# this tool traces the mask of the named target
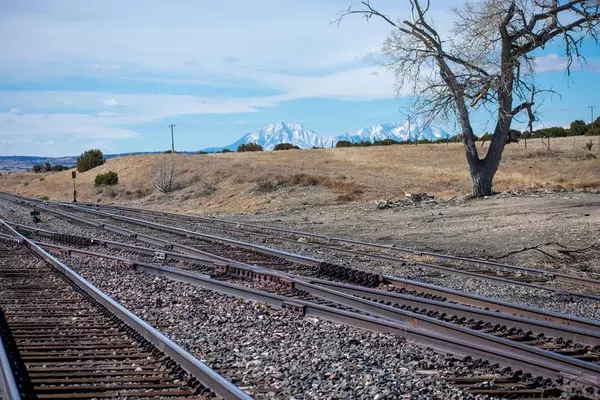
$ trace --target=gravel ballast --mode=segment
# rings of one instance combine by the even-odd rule
[[[141,317],[160,326],[174,340],[258,398],[315,399],[458,399],[485,398],[471,396],[439,379],[444,375],[490,374],[490,370],[474,370],[466,363],[413,345],[396,336],[372,333],[311,318],[302,318],[288,311],[272,309],[260,303],[233,298],[190,285],[153,276],[128,268],[117,262],[80,257],[65,257],[64,261],[87,279]]]

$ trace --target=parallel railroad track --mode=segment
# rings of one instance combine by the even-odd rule
[[[223,254],[231,258],[252,264],[263,265],[279,270],[302,273],[307,271],[307,267],[318,266],[320,274],[357,283],[375,286],[382,281],[382,276],[374,273],[332,264],[312,258],[289,253],[253,244],[200,233],[154,222],[68,205],[76,213],[63,211],[55,208],[37,205],[41,209],[55,213],[60,216],[94,224],[89,218],[80,216],[81,212],[91,215],[97,227],[104,227],[108,225],[105,220],[110,219],[118,224],[118,229],[126,229],[131,232],[127,227],[132,225],[137,226],[135,232],[141,232],[148,237],[159,231],[162,236],[166,236],[179,243],[214,254]],[[415,266],[433,269],[449,273],[484,279],[505,284],[509,284],[548,291],[562,296],[583,298],[596,301],[600,301],[599,295],[559,289],[538,284],[525,282],[521,279],[513,279],[471,271],[454,269],[422,263],[411,263]],[[388,256],[350,251],[354,254],[367,255],[374,259],[407,264],[409,261]]]
[[[6,398],[70,399],[77,398],[170,398],[211,398],[250,399],[250,397],[144,322],[107,297],[45,251],[8,228],[0,220],[0,225],[4,227],[0,252],[0,318],[2,349],[6,355],[1,366],[5,381],[13,380],[14,384]]]
[[[188,263],[176,267],[204,274],[209,274],[211,278],[284,296],[293,299],[298,299],[347,310],[369,312],[373,315],[394,320],[405,321],[407,313],[393,314],[388,306],[413,314],[418,314],[511,340],[600,365],[600,332],[596,330],[574,328],[567,325],[559,325],[506,314],[452,304],[368,288],[317,279],[302,281],[303,277],[288,275],[289,279],[281,279],[271,271],[262,272],[247,266],[225,266],[221,264],[199,259],[195,265],[191,258]],[[73,255],[84,255],[117,259],[129,265],[136,265],[137,261],[133,259],[115,257],[107,254],[45,243],[38,244],[51,251]],[[340,296],[339,293],[357,297],[385,305],[381,306],[366,303],[358,304],[347,297]],[[152,268],[147,261],[140,261],[139,265]]]
[[[169,222],[192,223],[202,226],[206,226],[235,234],[242,234],[296,243],[299,238],[309,239],[301,244],[344,254],[364,256],[383,261],[412,263],[423,268],[427,268],[450,274],[472,273],[483,274],[515,281],[543,284],[545,283],[562,284],[570,288],[579,285],[583,285],[585,291],[598,297],[600,293],[600,280],[572,275],[484,260],[426,251],[403,248],[392,245],[385,245],[294,230],[232,221],[216,218],[211,218],[119,206],[109,206],[93,204],[84,204],[89,208],[105,211],[126,216],[142,216],[156,220],[160,220]],[[421,258],[437,260],[437,264],[415,261]],[[415,257],[415,259],[405,259],[392,255],[396,253]],[[66,203],[69,207],[73,205]]]
[[[122,260],[127,264],[138,267],[147,272],[151,271],[156,274],[164,276],[169,276],[169,274],[175,274],[170,276],[170,277],[174,279],[182,280],[203,286],[207,285],[206,280],[198,280],[201,275],[195,274],[187,275],[181,272],[176,272],[176,269],[150,265],[143,262],[137,262],[134,260]],[[556,393],[555,389],[552,390],[548,388],[548,381],[545,382],[538,379],[536,384],[530,382],[524,386],[518,383],[514,376],[509,378],[503,377],[496,377],[495,385],[499,385],[504,384],[508,386],[512,386],[515,391],[512,395],[520,394],[518,396],[540,395],[540,390],[545,391],[548,393]],[[306,300],[302,298],[303,294],[309,294],[310,289],[306,291],[302,289],[288,288],[289,290],[282,290],[282,285],[278,286],[276,281],[272,281],[276,283],[271,287],[276,290],[271,290],[271,293],[279,293],[279,299],[282,299],[281,293],[286,293],[285,300],[281,300],[280,306],[300,310],[306,309],[306,304],[310,304],[307,302],[298,300]],[[578,357],[578,351],[572,347],[570,351],[562,346],[560,340],[553,342],[554,349],[550,346],[550,342],[546,340],[538,338],[540,344],[545,343],[545,346],[540,347],[553,350],[557,353],[569,354],[569,356],[586,360],[592,359],[597,361],[594,354],[589,348],[584,352],[583,357]],[[100,254],[84,250],[54,245],[42,244],[42,245],[60,253],[61,252],[67,252],[70,254],[79,254],[91,256],[97,256],[101,257],[114,258],[114,256],[104,254]],[[481,387],[481,381],[475,386],[473,386],[474,393],[498,394],[500,392],[504,391],[503,395],[507,395],[507,388],[501,389],[497,387]],[[250,278],[259,279],[263,282],[268,282],[267,279],[258,277],[259,273],[254,273],[252,277],[251,275],[246,275],[246,278]],[[311,301],[315,297],[323,296],[317,291],[312,291],[309,296]],[[524,339],[526,335],[521,338],[519,334],[515,334],[509,339],[518,341]],[[210,265],[210,262],[203,260],[197,260],[198,264],[206,267]],[[242,278],[242,274],[237,273],[228,275],[233,276],[236,280]],[[240,293],[244,294],[244,289],[240,288],[235,289],[235,294],[239,296]],[[213,263],[212,267],[218,270],[222,265]],[[456,378],[457,381],[464,382],[466,378]],[[214,280],[208,285],[219,285]],[[589,340],[595,340],[595,343],[598,343],[598,336]],[[221,278],[225,278],[223,271],[220,272]],[[264,289],[268,287],[268,285],[261,285],[260,287]],[[223,287],[220,289],[227,293],[229,289],[223,289]],[[187,280],[181,276],[187,276],[188,280]],[[231,288],[231,286],[223,286],[226,288]],[[453,319],[449,315],[447,319]],[[569,341],[563,341],[563,345]],[[251,294],[250,298],[257,293]],[[266,294],[262,294],[262,296],[269,296]],[[579,334],[584,334],[583,330]],[[518,387],[520,389],[514,389],[514,387]],[[358,287],[354,287],[355,291]],[[466,326],[470,324],[462,324]],[[453,383],[455,381],[450,379]],[[192,259],[187,260],[191,261]]]
[[[247,276],[262,279],[260,276],[264,276],[268,275],[273,276],[282,276],[287,277],[290,279],[298,279],[302,277],[299,277],[290,276],[290,274],[273,270],[268,267],[258,267],[255,265],[249,265],[242,261],[229,259],[220,254],[216,255],[212,254],[205,249],[201,250],[195,249],[194,251],[188,252],[190,248],[184,245],[176,245],[175,243],[166,241],[165,240],[147,235],[137,235],[126,229],[121,227],[117,227],[97,221],[91,221],[85,218],[54,209],[48,208],[42,206],[41,208],[57,214],[57,215],[68,216],[76,221],[83,222],[99,228],[107,229],[133,237],[142,237],[150,243],[161,246],[167,245],[167,247],[175,251],[181,251],[188,254],[178,255],[181,257],[189,257],[203,259],[207,262],[207,259],[214,264],[217,261],[226,262],[225,267],[221,262],[220,267],[231,268],[239,270],[245,264],[246,270],[242,275],[247,274]],[[418,320],[422,323],[425,321],[425,325],[430,324],[436,324],[434,321],[428,320],[426,315],[421,315],[421,317],[416,317],[421,310],[422,314],[427,314],[431,315],[432,310],[423,309],[411,306],[400,311],[410,310],[403,313],[398,311],[398,307],[393,307],[401,304],[393,302],[397,299],[390,300],[388,299],[382,301],[393,304],[395,306],[377,306],[377,303],[371,302],[363,299],[373,295],[373,293],[366,293],[349,295],[343,291],[340,287],[335,287],[334,289],[330,289],[329,295],[323,297],[329,301],[333,299],[337,301],[341,298],[345,298],[350,303],[343,303],[349,306],[351,304],[354,309],[357,304],[363,304],[358,309],[365,312],[371,312],[376,309],[379,313],[379,310],[386,310],[387,314],[383,313],[377,316],[380,318],[385,316],[389,318],[393,313],[393,317],[386,323],[378,322],[374,324],[372,320],[365,323],[364,320],[358,325],[364,328],[380,331],[382,325],[386,326],[386,332],[390,332],[390,323],[397,323],[398,321],[407,322]],[[583,372],[579,369],[575,375],[565,372],[571,369],[563,365],[559,373],[561,378],[567,377],[566,380],[572,383],[578,379],[573,380],[575,376],[584,377],[584,380],[588,386],[584,390],[586,396],[591,396],[588,398],[595,398],[597,389],[593,386],[598,383],[596,378],[593,377],[597,375],[600,370],[597,371],[592,367],[597,360],[597,347],[590,348],[588,347],[584,353],[586,354],[581,354],[580,349],[566,349],[562,346],[555,346],[562,344],[560,342],[555,342],[550,346],[554,346],[555,354],[564,350],[570,356],[558,355],[558,358],[561,362],[569,364],[573,362],[580,368],[584,368],[587,372]],[[326,291],[322,289],[316,289],[315,287],[320,283],[325,286],[328,285],[336,285],[336,283],[327,281],[317,282],[321,280],[312,277],[308,282],[297,282],[297,286],[293,288],[301,291],[308,287],[307,293],[314,296],[316,292],[321,297]],[[182,272],[176,272],[171,268],[169,269],[164,269],[159,272],[155,269],[152,273],[156,273],[163,276],[170,275],[175,279],[187,281],[191,280],[195,282],[198,278],[195,274],[190,275]],[[502,332],[498,332],[497,327],[489,326],[481,326],[478,321],[474,321],[477,326],[473,326],[472,322],[467,321],[467,323],[463,320],[463,325],[471,325],[470,328],[481,331],[488,331],[488,333],[496,333],[500,336],[511,336],[510,334],[516,331]],[[532,371],[539,371],[540,366],[547,374],[546,376],[556,376],[556,371],[553,373],[549,372],[546,368],[553,369],[549,367],[548,360],[543,359],[544,356],[540,356],[540,354],[536,353],[536,357],[543,357],[536,363],[537,367],[531,366]],[[289,261],[292,260],[296,261],[296,256],[288,253],[282,254],[267,248],[267,254],[274,256],[282,256],[281,259]],[[511,338],[514,340],[527,340],[531,339],[531,335],[529,335],[524,331],[522,332],[515,332],[518,333]],[[459,325],[461,324],[461,321],[457,321],[456,316],[448,315],[445,316],[439,313],[435,317],[440,317],[441,323],[444,322],[444,318],[448,317]],[[311,259],[304,257],[299,257],[306,259],[308,265],[313,265],[315,268],[322,264],[317,260]],[[419,329],[419,333],[411,332],[411,334],[415,333],[418,338],[417,342],[423,343],[423,339],[424,331]],[[434,328],[431,326],[427,326],[435,332],[439,332],[449,328],[447,325],[439,325],[445,328]],[[294,303],[295,299],[287,300],[280,300],[279,306],[285,303],[285,304],[289,305]],[[251,244],[241,243],[244,248],[250,247],[251,251],[255,251]],[[485,340],[482,336],[477,337],[481,340],[485,341],[490,340],[488,337],[494,335],[483,334],[487,336]],[[347,321],[348,318],[353,319],[358,317],[354,316],[351,317],[347,315],[340,320]],[[214,289],[216,284],[213,279],[208,285]],[[238,287],[234,291],[239,295],[244,291]],[[549,343],[545,340],[539,340],[539,338],[534,338],[534,340],[540,341],[540,344]],[[299,309],[303,309],[302,313],[306,312],[307,307],[306,303]],[[253,296],[257,296],[260,298],[264,298],[265,294],[259,294],[254,293]],[[381,296],[381,293],[375,293],[378,295],[373,297],[374,300],[381,301],[377,296]],[[495,359],[496,355],[488,354],[487,358]],[[452,346],[446,343],[441,348],[447,349],[447,348]],[[585,361],[580,365],[581,360],[575,361],[578,357]],[[142,225],[144,221],[136,221],[136,224]],[[404,327],[402,331],[407,335],[406,327]],[[303,292],[296,292],[296,295],[301,296]],[[432,340],[430,336],[425,342],[429,344],[428,340]],[[383,282],[381,275],[378,281]],[[542,351],[542,354],[550,353],[546,351]],[[168,228],[167,232],[172,229],[177,229],[177,228]],[[351,289],[357,291],[357,286]],[[355,297],[351,301],[348,297]],[[226,274],[232,271],[226,270]],[[146,249],[145,251],[151,251],[151,249]],[[561,383],[565,381],[558,379]],[[141,268],[151,268],[142,266]],[[524,351],[521,347],[519,351]],[[263,247],[259,250],[265,250]],[[398,317],[399,315],[403,315],[403,317]],[[249,298],[257,298],[251,296]],[[322,311],[321,309],[321,313],[316,314],[321,315]],[[440,331],[436,331],[436,329],[440,329]],[[587,368],[591,368],[591,370],[587,370]],[[580,386],[577,390],[581,390]],[[207,284],[206,281],[202,284]],[[362,299],[357,299],[362,296]],[[265,253],[261,251],[259,252],[265,254]],[[559,321],[564,323],[566,321]],[[566,343],[570,346],[572,344]],[[510,363],[509,363],[509,365],[515,365]],[[552,316],[554,319],[556,316]],[[439,342],[435,342],[439,345]],[[573,361],[567,361],[570,359]],[[595,371],[590,373],[589,371]]]
[[[576,327],[594,330],[600,329],[600,324],[593,321],[509,303],[500,300],[483,297],[423,283],[383,275],[377,277],[377,281],[388,289],[398,291],[402,294],[414,294],[436,300],[443,300],[503,312],[546,321],[570,325]],[[68,217],[82,223],[97,227],[142,240],[165,249],[164,254],[172,258],[185,261],[190,259],[194,260],[201,259],[205,261],[220,262],[235,265],[249,265],[244,263],[156,237],[136,234],[135,232],[107,224],[101,224],[95,221],[73,215],[60,211],[48,209],[60,216]],[[58,235],[51,232],[19,225],[14,226],[25,233],[32,233],[66,244],[90,245],[92,242],[112,248],[129,251],[140,254],[153,255],[157,252],[153,249],[144,249],[139,247],[108,241],[78,237],[71,235]],[[316,276],[333,277],[340,280],[354,282],[358,276],[353,274],[339,274],[339,270],[334,268],[329,264],[322,264],[316,263],[314,268],[307,273],[296,278],[303,279],[307,276],[314,280]],[[358,283],[370,285],[372,280],[358,279]],[[332,282],[322,281],[322,284],[332,284]]]

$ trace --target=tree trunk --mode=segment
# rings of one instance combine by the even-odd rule
[[[479,166],[474,169],[471,169],[472,189],[472,195],[475,197],[479,197],[488,196],[492,194],[492,181],[495,174],[491,165],[486,165],[485,163],[481,163]]]

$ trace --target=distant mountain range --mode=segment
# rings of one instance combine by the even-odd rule
[[[303,149],[309,149],[315,147],[333,147],[338,141],[345,140],[355,143],[380,141],[386,139],[391,139],[401,142],[414,141],[416,136],[420,140],[435,140],[455,136],[440,128],[425,125],[419,120],[410,122],[410,131],[408,121],[400,123],[379,124],[370,126],[357,131],[333,136],[320,134],[300,124],[289,124],[283,122],[266,126],[261,129],[245,134],[238,140],[225,147],[215,147],[203,149],[204,152],[217,152],[226,149],[236,151],[239,145],[249,143],[259,144],[266,150],[271,150],[279,143],[290,143],[298,146]],[[55,157],[17,156],[0,156],[0,172],[30,170],[34,164],[42,164],[47,161],[54,165],[60,164],[70,166],[75,165],[77,161],[77,156]],[[163,152],[147,152],[112,154],[105,155],[106,159],[131,155],[153,154],[162,153]],[[187,154],[197,154],[194,152],[181,152]]]
[[[271,150],[279,143],[291,143],[303,149],[308,149],[314,147],[331,147],[341,140],[349,141],[354,143],[379,141],[387,139],[391,139],[401,142],[414,141],[416,136],[420,140],[437,140],[452,136],[440,128],[425,125],[419,120],[410,122],[406,121],[401,123],[377,124],[356,131],[333,136],[320,134],[300,124],[288,124],[283,122],[266,126],[258,130],[246,134],[236,141],[227,146],[207,148],[202,151],[209,152],[216,152],[225,149],[235,151],[240,144],[255,143],[260,145],[266,150]]]

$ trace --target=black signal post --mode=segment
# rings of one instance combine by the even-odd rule
[[[73,202],[76,203],[77,201],[77,194],[75,182],[76,174],[75,170],[74,172],[73,170],[71,176],[72,174],[73,186]]]

